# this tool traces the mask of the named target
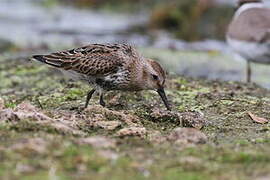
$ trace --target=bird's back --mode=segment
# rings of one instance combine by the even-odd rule
[[[33,56],[34,59],[52,66],[64,70],[69,70],[89,76],[103,76],[115,72],[120,67],[125,66],[139,59],[138,52],[134,48],[129,45],[123,44],[92,44],[90,45],[70,50],[57,52],[47,55],[39,55]]]
[[[241,14],[233,19],[229,26],[227,35],[229,38],[233,38],[238,40],[250,42],[258,42],[262,43],[269,42],[270,40],[269,31],[270,33],[270,9],[266,8],[250,8],[241,13]]]
[[[249,61],[268,64],[270,61],[270,9],[263,7],[263,4],[259,3],[249,4],[244,5],[238,9],[232,21],[229,26],[226,37],[228,43],[236,53],[237,53],[245,59]]]
[[[125,89],[129,90],[130,83],[134,74],[134,68],[138,67],[138,64],[141,64],[143,60],[140,56],[138,52],[131,46],[126,44],[92,44],[90,45],[70,50],[57,52],[47,55],[39,55],[33,56],[34,59],[59,69],[65,74],[73,79],[86,81],[93,85],[97,85],[104,89],[108,90],[119,89]]]

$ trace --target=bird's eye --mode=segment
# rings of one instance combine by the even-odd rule
[[[155,80],[158,80],[159,79],[157,75],[152,74],[152,78]]]

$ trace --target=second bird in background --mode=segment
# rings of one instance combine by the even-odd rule
[[[226,36],[228,44],[230,45],[232,49],[247,61],[247,82],[251,82],[251,71],[250,62],[261,63],[266,64],[270,64],[270,9],[265,7],[265,6],[261,0],[238,0],[238,9],[235,14],[229,26]]]

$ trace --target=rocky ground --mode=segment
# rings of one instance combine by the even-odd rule
[[[105,96],[108,106],[104,108],[98,105],[98,97],[93,98],[89,107],[83,110],[85,95],[90,88],[83,84],[66,80],[59,72],[37,63],[30,62],[20,58],[16,60],[0,58],[0,170],[0,179],[88,179],[93,176],[97,179],[159,179],[168,179],[203,180],[216,179],[227,180],[240,179],[265,180],[270,178],[270,140],[270,127],[268,123],[270,108],[270,91],[253,84],[248,84],[233,82],[210,81],[180,77],[170,76],[167,85],[168,98],[173,106],[173,111],[166,111],[157,93],[148,91],[136,93],[128,93],[110,92]]]

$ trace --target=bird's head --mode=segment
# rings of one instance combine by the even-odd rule
[[[143,75],[142,73],[143,78],[142,78],[144,82],[143,81],[145,89],[147,89],[156,90],[162,99],[165,105],[168,110],[172,110],[171,109],[169,104],[164,90],[166,77],[166,73],[162,67],[158,62],[151,59],[146,59],[146,64],[143,70]]]

